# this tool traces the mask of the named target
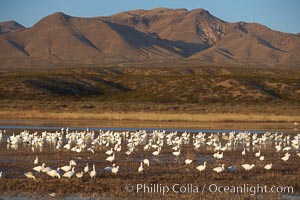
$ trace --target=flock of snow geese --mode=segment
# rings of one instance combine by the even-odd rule
[[[201,154],[200,148],[203,147],[212,151],[211,159],[222,161],[227,153],[236,149],[241,150],[240,153],[241,158],[248,154],[253,154],[257,159],[257,161],[263,163],[263,170],[268,170],[272,169],[273,162],[264,163],[265,159],[264,153],[261,147],[267,144],[272,144],[267,148],[274,148],[274,152],[278,152],[277,161],[288,162],[291,156],[300,157],[299,146],[300,134],[295,134],[273,133],[269,132],[261,133],[239,132],[234,131],[227,133],[188,133],[168,132],[161,130],[156,130],[148,132],[144,130],[130,131],[106,131],[100,130],[98,134],[94,131],[71,131],[67,128],[61,130],[53,132],[44,131],[40,133],[36,132],[31,133],[25,130],[18,134],[6,135],[6,132],[0,130],[0,141],[6,136],[7,149],[17,149],[19,145],[26,144],[32,149],[33,155],[33,166],[32,171],[24,173],[24,176],[30,179],[35,179],[40,173],[44,173],[54,178],[69,178],[76,177],[80,180],[86,174],[91,178],[95,178],[97,174],[96,166],[86,163],[85,167],[80,171],[75,171],[77,163],[74,159],[70,160],[68,165],[63,166],[56,169],[51,168],[44,163],[40,164],[39,157],[34,155],[36,148],[43,149],[46,143],[51,143],[53,147],[57,151],[72,151],[76,155],[84,152],[88,152],[92,154],[99,153],[105,154],[107,158],[103,162],[110,163],[111,166],[105,167],[103,170],[111,173],[117,175],[121,167],[115,164],[118,158],[123,158],[129,156],[141,146],[144,152],[150,152],[142,155],[148,155],[148,158],[143,157],[137,170],[137,173],[144,173],[144,167],[150,167],[150,161],[155,162],[161,155],[166,154],[175,160],[183,159],[185,165],[190,165],[198,160],[188,158],[188,154],[181,153],[186,150],[181,147],[191,144],[196,154]],[[239,166],[233,165],[225,168],[225,164],[219,163],[220,166],[210,169],[216,173],[220,173],[224,171],[235,172]],[[243,163],[240,167],[246,172],[255,168],[255,164],[251,163]],[[207,170],[207,160],[195,167],[197,171],[202,172]],[[4,171],[0,171],[0,178],[4,178]],[[2,141],[0,145],[5,144]],[[167,149],[168,151],[162,152]]]

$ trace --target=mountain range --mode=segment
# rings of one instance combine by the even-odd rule
[[[185,9],[176,9],[159,8],[150,10],[135,10],[119,13],[111,16],[87,18],[75,17],[58,12],[45,17],[31,27],[26,28],[17,22],[11,21],[0,23],[0,67],[32,67],[55,66],[79,66],[86,65],[101,66],[113,64],[129,63],[162,62],[166,61],[195,62],[217,65],[263,66],[267,67],[274,66],[288,67],[299,66],[300,62],[300,35],[280,32],[273,30],[261,24],[241,22],[229,23],[214,16],[204,9],[189,10]]]

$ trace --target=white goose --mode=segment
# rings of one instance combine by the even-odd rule
[[[70,160],[69,163],[70,165],[75,166],[77,165],[75,161],[74,160]]]
[[[87,162],[86,165],[84,168],[84,172],[87,173],[89,172],[89,167]]]
[[[117,174],[119,170],[119,166],[115,166],[117,167],[112,167],[112,174],[118,175]]]
[[[269,170],[272,168],[272,163],[270,164],[268,164],[264,166],[264,169]]]
[[[255,154],[256,157],[260,157],[261,153],[260,150],[256,153]]]
[[[285,155],[285,156],[280,159],[284,161],[285,161],[285,162],[289,160],[290,155],[288,154]]]
[[[34,160],[34,165],[37,165],[39,160],[37,155],[36,158]]]
[[[49,167],[43,167],[45,168],[41,169],[41,172],[46,173],[47,173],[51,170],[53,170]]]
[[[61,176],[59,172],[57,172],[61,169],[60,168],[56,168],[58,169],[56,170],[53,169],[47,172],[48,175],[54,178],[55,177],[59,178],[60,180]]]
[[[41,170],[45,167],[45,163],[42,164],[42,165],[34,167],[33,169],[34,171],[41,172]]]
[[[255,167],[255,164],[250,164],[252,165],[248,164],[243,164],[242,167],[247,171],[249,171]]]
[[[143,166],[143,162],[141,160],[141,163],[138,169],[138,173],[142,173],[144,170]]]
[[[72,166],[76,166],[76,162],[74,160],[70,160],[69,163],[70,164],[62,167],[61,168],[62,170],[66,172],[70,171],[72,168]]]
[[[223,155],[223,151],[222,153],[218,152],[217,152],[213,154],[213,157],[218,159],[222,159],[224,154]]]
[[[93,148],[91,147],[86,150],[89,151],[93,154],[95,153]]]
[[[65,172],[67,172],[71,170],[72,169],[72,165],[71,164],[67,165],[60,168]]]
[[[224,154],[223,155],[223,151],[222,153],[218,154],[216,158],[218,159],[222,159]]]
[[[152,155],[157,156],[160,154],[161,148],[159,147],[157,151],[152,152]]]
[[[113,154],[113,149],[111,147],[111,149],[105,152],[105,154],[109,155]]]
[[[193,160],[189,159],[186,159],[185,162],[186,165],[190,165],[191,164]]]
[[[218,173],[220,173],[224,171],[225,170],[225,166],[223,163],[221,167],[212,168],[214,169],[212,170]]]
[[[179,151],[172,152],[173,155],[177,157],[180,155],[181,151],[179,148]]]
[[[243,157],[245,154],[246,156],[246,152],[245,147],[242,152]]]
[[[259,159],[261,161],[262,161],[266,158],[264,156],[260,156]]]
[[[78,172],[75,174],[77,178],[81,179],[83,176],[83,172],[81,171],[82,172]]]
[[[72,149],[71,148],[71,141],[70,139],[66,145],[65,144],[63,148],[64,148],[68,150]]]
[[[293,148],[292,147],[288,147],[290,146],[283,148],[283,151],[289,151]]]
[[[149,159],[145,159],[144,158],[143,163],[149,167],[150,163]]]
[[[67,172],[63,174],[63,177],[70,178],[74,175],[75,171],[74,172],[75,168],[76,167],[72,167],[72,170]]]
[[[113,162],[115,159],[115,154],[113,154],[113,155],[108,157],[107,159],[106,157],[106,161]]]
[[[90,173],[90,177],[93,178],[97,175],[96,174],[95,165],[93,163],[93,169]]]
[[[30,179],[34,179],[35,180],[36,179],[32,172],[28,172],[24,174],[25,176],[26,177]]]
[[[208,162],[204,162],[204,164],[202,165],[197,166],[196,169],[201,172],[205,170],[206,168],[206,163]]]

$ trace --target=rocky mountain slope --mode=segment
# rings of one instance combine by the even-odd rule
[[[177,60],[190,62],[190,61],[215,65],[272,66],[280,66],[284,67],[297,66],[300,62],[300,35],[278,32],[259,24],[242,22],[232,23],[226,22],[212,15],[207,10],[197,9],[189,11],[185,9],[173,9],[159,8],[151,10],[136,10],[120,13],[106,17],[82,18],[69,16],[63,13],[55,13],[42,19],[32,27],[26,28],[15,22],[0,23],[0,67],[19,67],[68,66],[79,66],[83,65],[102,66],[120,63],[137,63],[169,61]]]

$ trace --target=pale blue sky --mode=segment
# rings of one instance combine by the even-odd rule
[[[48,15],[58,11],[71,15],[84,17],[103,16],[114,14],[118,12],[136,9],[150,9],[159,7],[174,8],[185,8],[189,9],[199,8],[203,8],[207,10],[212,14],[226,21],[233,22],[239,21],[256,22],[266,25],[273,29],[285,32],[296,33],[300,32],[300,0],[0,0],[0,21],[15,20],[27,27],[33,25],[40,19]]]

